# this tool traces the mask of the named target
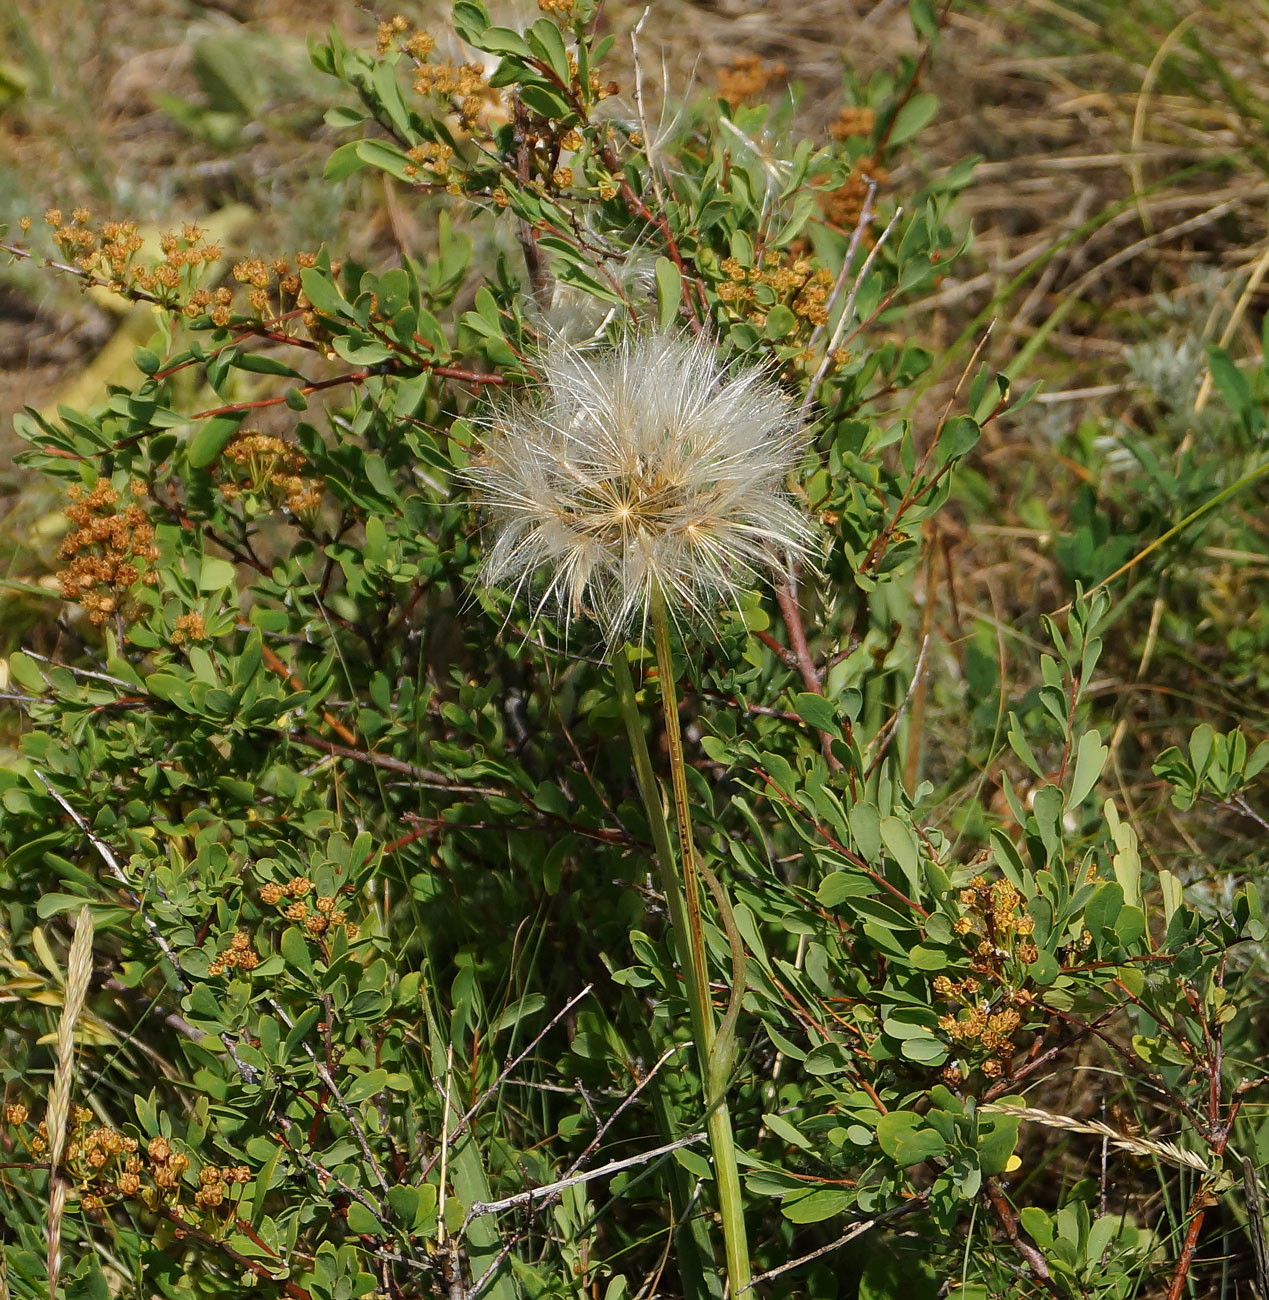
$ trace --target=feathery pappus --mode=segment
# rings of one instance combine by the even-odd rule
[[[709,622],[720,601],[736,602],[758,571],[774,571],[807,552],[812,529],[784,485],[805,444],[792,403],[764,370],[726,368],[707,338],[692,340],[663,332],[632,334],[614,347],[580,347],[557,340],[545,353],[540,387],[497,408],[483,423],[483,451],[465,471],[486,528],[482,580],[488,585],[509,585],[515,595],[533,588],[533,616],[557,608],[566,621],[583,614],[599,624],[610,644],[646,620],[654,600],[664,599],[672,617]]]

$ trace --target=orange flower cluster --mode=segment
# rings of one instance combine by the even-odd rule
[[[159,241],[164,260],[153,267],[134,262],[144,244],[135,221],[106,221],[94,229],[89,210],[77,207],[66,222],[60,209],[50,208],[44,217],[60,250],[83,272],[101,277],[115,292],[139,291],[170,302],[179,290],[191,291],[203,268],[219,261],[223,254],[219,246],[206,242],[206,233],[195,225],[186,224],[180,232],[165,233]],[[188,301],[183,309],[189,314],[198,314],[205,304],[192,308]]]
[[[620,93],[620,86],[615,80],[603,83],[598,71],[592,70],[588,77],[587,87],[597,101],[616,96]],[[578,76],[578,67],[576,59],[570,54],[569,59],[570,76],[576,81]]]
[[[416,63],[413,90],[420,95],[435,95],[459,101],[458,110],[463,126],[470,129],[475,125],[486,103],[491,99],[497,101],[497,92],[488,87],[483,66],[478,63],[455,64],[448,62],[432,63],[420,58]]]
[[[260,957],[250,945],[250,937],[245,931],[239,930],[233,935],[229,947],[215,958],[209,965],[209,976],[221,976],[229,970],[234,969],[249,971],[259,965]]]
[[[785,257],[773,250],[763,255],[760,267],[745,268],[733,257],[721,260],[720,267],[727,278],[716,286],[717,295],[733,313],[760,328],[765,327],[770,310],[778,304],[787,305],[798,319],[786,338],[787,342],[807,341],[813,328],[828,322],[827,300],[833,284],[832,273],[804,255],[792,253]],[[844,355],[834,360],[845,360]]]
[[[92,1116],[86,1108],[76,1108],[73,1118],[72,1135],[66,1149],[66,1167],[75,1177],[80,1187],[82,1205],[87,1210],[101,1209],[111,1193],[129,1197],[139,1197],[143,1191],[142,1174],[149,1173],[151,1178],[149,1206],[157,1204],[165,1185],[153,1181],[154,1169],[138,1151],[139,1141],[109,1126],[85,1127]],[[179,1179],[178,1170],[171,1175],[173,1187]],[[187,1167],[189,1159],[182,1157]]]
[[[407,153],[411,161],[404,167],[406,174],[412,177],[417,176],[420,168],[432,174],[431,179],[436,183],[445,185],[447,192],[457,195],[462,193],[461,181],[451,173],[451,162],[454,152],[450,145],[437,141],[428,141],[414,147]]]
[[[733,108],[743,103],[759,99],[767,90],[771,83],[784,77],[787,72],[786,64],[779,62],[765,64],[757,55],[743,54],[737,56],[730,65],[717,70],[719,95]]]
[[[324,895],[317,897],[312,911],[303,900],[313,889],[312,880],[302,877],[295,877],[284,883],[268,882],[260,890],[261,899],[268,906],[282,906],[282,915],[287,919],[301,924],[309,938],[318,939],[333,928],[343,926],[349,940],[357,938],[358,928],[356,924],[348,921],[345,912],[338,908],[336,897]]]
[[[848,106],[842,108],[830,128],[830,134],[839,141],[851,138],[871,135],[875,125],[875,113],[872,108]]]
[[[200,612],[188,612],[177,618],[171,639],[173,646],[179,646],[188,642],[205,640],[207,635],[204,618]]]
[[[378,30],[377,51],[381,57],[395,44],[418,59],[423,58],[435,48],[435,39],[426,31],[415,27],[408,37],[404,34],[412,28],[408,19],[398,14],[391,19],[380,23]]]
[[[63,598],[77,602],[86,610],[90,623],[100,627],[110,616],[134,617],[136,605],[128,598],[138,580],[153,586],[159,578],[152,566],[142,570],[141,563],[151,566],[160,558],[151,523],[136,499],[118,511],[119,493],[104,479],[86,494],[75,484],[69,489],[70,503],[64,511],[75,527],[60,544],[59,557],[69,562],[56,576]],[[148,490],[140,483],[131,485],[134,498],[144,498]]]
[[[67,221],[59,208],[49,208],[44,217],[61,252],[79,270],[123,296],[152,298],[192,319],[207,315],[219,329],[228,326],[234,318],[235,288],[226,282],[214,288],[198,287],[206,269],[221,261],[224,255],[221,246],[208,242],[206,231],[191,223],[160,237],[161,261],[151,264],[136,259],[145,245],[135,221],[106,221],[94,228],[89,210],[77,207]],[[266,261],[257,257],[243,258],[232,267],[232,279],[245,287],[247,303],[240,314],[283,317],[292,310],[301,311],[303,323],[312,329],[317,320],[303,294],[299,270],[316,265],[316,253],[298,252],[293,265],[282,257]],[[24,231],[31,225],[28,218],[19,223]],[[338,263],[331,268],[338,275]]]
[[[1034,1001],[1024,968],[1040,956],[1033,938],[1034,920],[1025,912],[1022,894],[1007,880],[990,881],[978,874],[956,896],[964,911],[954,924],[955,932],[967,940],[973,974],[958,980],[940,974],[933,982],[933,991],[948,1007],[938,1020],[940,1029],[963,1048],[989,1054],[976,1065],[990,1079],[1010,1071],[1014,1050],[1014,1036],[1022,1026],[1022,1013]],[[947,1083],[958,1083],[963,1077],[960,1065],[953,1062],[942,1072]]]
[[[455,64],[447,62],[424,63],[415,70],[414,89],[417,94],[435,94],[449,97],[456,96],[464,100],[474,96],[476,101],[468,112],[468,105],[463,105],[463,116],[472,116],[479,108],[479,96],[485,88],[484,67],[478,63]]]
[[[969,887],[958,892],[959,903],[968,911],[958,919],[955,927],[958,935],[980,937],[970,967],[977,972],[994,976],[1002,975],[1007,964],[1015,962],[1028,965],[1038,959],[1039,951],[1031,937],[1034,931],[1034,920],[1023,910],[1021,894],[1011,883],[1003,879],[990,883],[979,874],[971,880]]]
[[[486,103],[498,103],[498,94],[487,85],[484,67],[478,63],[427,62],[436,47],[435,39],[427,30],[412,26],[404,16],[398,15],[379,24],[377,46],[380,57],[395,47],[407,54],[415,64],[414,91],[421,95],[433,94],[460,100],[459,111],[463,126],[469,129],[474,126]]]
[[[380,23],[378,30],[377,50],[380,56],[386,54],[394,45],[406,53],[417,62],[423,60],[435,49],[436,43],[434,38],[427,30],[416,27],[412,29],[409,20],[401,15],[396,15],[390,20]]]
[[[854,170],[845,184],[823,196],[821,206],[827,221],[844,229],[853,229],[860,217],[869,189],[874,182],[880,188],[889,178],[889,171],[870,157],[862,157],[856,161]],[[869,242],[869,235],[865,232],[865,242]]]
[[[199,1210],[209,1210],[219,1207],[225,1199],[228,1185],[235,1184],[244,1184],[251,1180],[251,1170],[245,1166],[227,1166],[223,1167],[207,1164],[199,1170],[199,1190],[195,1193],[194,1204]]]
[[[959,1015],[948,1013],[939,1018],[939,1028],[956,1040],[967,1043],[977,1041],[986,1051],[994,1051],[1004,1046],[1010,1046],[1011,1035],[1021,1026],[1021,1015],[1011,1007],[992,1014],[976,1005]]]
[[[191,1165],[190,1157],[173,1149],[169,1140],[161,1135],[151,1138],[143,1149],[139,1140],[108,1125],[91,1125],[94,1112],[84,1107],[72,1107],[69,1130],[63,1166],[76,1185],[84,1211],[100,1212],[115,1198],[135,1199],[152,1212],[161,1205],[187,1217],[189,1212],[182,1203],[186,1188],[184,1177]],[[191,1209],[207,1213],[222,1205],[228,1184],[247,1184],[252,1177],[249,1167],[204,1165],[200,1171]],[[3,1108],[3,1120],[18,1131],[17,1138],[34,1158],[44,1158],[49,1146],[46,1122],[31,1126],[28,1106],[12,1102]]]
[[[297,448],[277,437],[252,430],[242,430],[232,439],[221,454],[221,465],[237,477],[221,484],[221,490],[229,499],[247,493],[263,495],[273,505],[284,508],[295,516],[311,515],[321,504],[321,491],[315,480],[305,477],[301,472],[308,462]]]
[[[275,313],[280,316],[290,308],[303,309],[309,305],[302,292],[299,270],[315,265],[316,257],[313,253],[296,254],[297,269],[293,270],[287,260],[278,257],[267,263],[259,257],[251,257],[240,260],[232,269],[233,279],[239,283],[248,286],[247,301],[252,310],[259,315]],[[228,323],[228,313],[219,318],[214,311],[212,317],[215,324],[220,325]]]

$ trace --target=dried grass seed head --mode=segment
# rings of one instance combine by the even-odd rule
[[[812,533],[784,486],[805,443],[791,403],[764,370],[726,370],[708,339],[689,340],[667,333],[631,334],[615,348],[579,348],[558,340],[545,355],[541,388],[500,408],[485,423],[483,453],[469,466],[468,479],[487,526],[482,578],[487,585],[510,585],[516,595],[540,578],[546,581],[534,600],[534,616],[556,607],[566,620],[583,613],[597,621],[611,644],[646,620],[653,601],[663,596],[674,617],[708,623],[720,601],[736,604],[757,571],[777,571],[789,556],[804,556]]]

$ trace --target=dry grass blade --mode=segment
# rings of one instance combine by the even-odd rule
[[[1105,1139],[1113,1147],[1143,1156],[1154,1157],[1179,1167],[1189,1168],[1212,1178],[1222,1177],[1222,1171],[1210,1168],[1200,1156],[1164,1140],[1127,1136],[1106,1123],[1094,1120],[1083,1121],[1035,1108],[1011,1105],[1006,1103],[986,1103],[979,1108],[985,1112],[1012,1116],[1052,1128],[1095,1136]]]
[[[58,1168],[64,1151],[70,1114],[74,1065],[74,1029],[85,1002],[92,965],[93,919],[86,904],[79,913],[68,959],[65,997],[57,1030],[57,1059],[47,1113],[50,1191],[48,1234],[48,1269],[49,1300],[54,1300],[60,1273],[60,1228],[67,1195],[67,1183],[58,1176]]]
[[[1246,1209],[1248,1218],[1248,1231],[1252,1245],[1258,1293],[1262,1296],[1269,1296],[1269,1245],[1266,1241],[1264,1209],[1256,1168],[1250,1158],[1244,1156],[1241,1160]]]
[[[1189,15],[1176,25],[1160,44],[1151,61],[1141,87],[1132,121],[1131,151],[1128,157],[1128,166],[1142,227],[1148,236],[1151,232],[1151,224],[1142,200],[1145,184],[1141,158],[1145,132],[1146,116],[1153,86],[1168,55],[1187,30],[1201,15],[1197,12]]]

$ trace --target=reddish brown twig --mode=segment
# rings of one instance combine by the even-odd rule
[[[797,669],[798,665],[797,658],[793,651],[783,645],[767,631],[763,630],[755,633],[759,640],[769,649],[788,667]]]
[[[808,692],[824,696],[822,677],[811,654],[802,620],[801,610],[790,578],[777,584],[775,594],[790,641],[790,648],[794,663]],[[818,731],[822,751],[831,771],[840,772],[843,766],[832,752],[832,736],[824,731]],[[848,739],[850,735],[850,725],[848,720],[845,725]],[[854,794],[854,777],[851,773],[851,789]]]
[[[846,859],[853,866],[923,919],[928,919],[929,912],[917,902],[906,895],[883,876],[872,868],[859,856],[840,842],[827,827],[812,821],[815,830],[827,844]],[[802,817],[806,816],[805,811],[782,791],[773,779],[765,772],[755,769],[755,774],[760,776],[784,804],[793,809]]]
[[[269,646],[261,644],[262,659],[267,667],[285,680],[295,691],[302,691],[306,689],[301,681]],[[323,710],[322,721],[349,746],[356,746],[357,738],[353,731],[327,711]]]
[[[1217,1024],[1215,1033],[1194,989],[1186,984],[1184,994],[1202,1029],[1205,1051],[1204,1063],[1208,1077],[1207,1126],[1196,1125],[1217,1160],[1222,1160],[1238,1114],[1243,1104],[1242,1092],[1252,1085],[1248,1081],[1234,1089],[1235,1095],[1222,1121],[1221,1114],[1223,1044],[1221,1026]],[[1190,1221],[1167,1295],[1167,1300],[1181,1300],[1208,1209],[1219,1202],[1211,1182],[1205,1179],[1196,1191],[1189,1206]],[[1222,957],[1216,979],[1217,987],[1224,987],[1225,963]]]
[[[437,365],[417,360],[415,364],[441,377],[465,381],[477,386],[505,386],[508,381],[504,376],[473,371],[456,367]],[[303,385],[296,390],[305,396],[344,384],[359,384],[372,377],[387,373],[382,367],[375,366]],[[275,406],[286,402],[287,394],[250,401],[230,404],[196,413],[190,418],[200,420]],[[146,435],[140,434],[117,445],[121,447]]]
[[[265,321],[246,323],[231,322],[227,328],[241,336],[257,337],[282,344],[315,351],[319,347],[313,340],[289,335],[272,328],[305,314],[305,310],[297,309]],[[229,349],[240,345],[242,338],[236,337],[201,356],[189,356],[157,371],[150,377],[159,383],[188,367],[213,361]]]
[[[547,281],[545,264],[538,246],[538,233],[532,223],[522,218],[519,222],[519,240],[529,276],[531,292],[541,308],[548,305],[543,299]],[[521,188],[527,188],[530,181],[530,164],[534,141],[530,135],[528,114],[519,93],[513,95],[513,116],[516,159],[516,175]]]
[[[1036,1278],[1050,1295],[1063,1296],[1063,1292],[1053,1280],[1047,1261],[1039,1249],[1020,1232],[1018,1216],[995,1179],[989,1178],[984,1181],[984,1193],[996,1214],[1007,1237],[1016,1250],[1028,1264]]]
[[[240,1253],[223,1240],[218,1240],[210,1234],[191,1224],[168,1206],[160,1206],[158,1212],[177,1226],[179,1230],[202,1244],[222,1253],[240,1268],[250,1272],[259,1279],[279,1287],[294,1300],[311,1300],[310,1293],[286,1277],[277,1278],[260,1262]]]
[[[911,77],[894,109],[874,152],[876,157],[880,159],[889,145],[889,139],[903,109],[911,99],[919,86],[933,50],[933,40],[925,43]],[[953,0],[946,0],[936,22],[937,27],[941,29],[946,22],[951,9]]]

